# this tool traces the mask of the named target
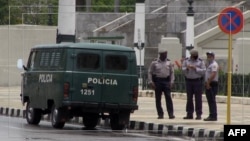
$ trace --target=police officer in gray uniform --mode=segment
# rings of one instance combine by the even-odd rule
[[[174,114],[173,105],[171,94],[171,86],[172,88],[175,77],[174,79],[174,70],[173,65],[167,57],[167,51],[165,50],[160,50],[159,53],[159,58],[153,61],[152,62],[148,70],[148,80],[150,85],[155,91],[155,97],[156,107],[158,115],[158,119],[162,119],[164,118],[164,114],[161,103],[162,92],[164,92],[167,110],[169,118],[169,119],[173,119],[175,118]]]
[[[194,108],[193,97],[194,94],[195,98],[195,104],[196,120],[200,120],[201,119],[202,111],[202,92],[203,80],[204,74],[206,70],[205,63],[203,60],[198,57],[198,51],[193,49],[193,50],[190,51],[190,57],[185,59],[183,62],[182,66],[182,70],[185,76],[186,85],[187,101],[186,105],[186,109],[187,115],[182,119],[193,119]]]
[[[217,110],[216,97],[218,90],[218,81],[219,73],[218,75],[219,67],[218,63],[214,60],[215,56],[214,52],[209,51],[209,52],[206,53],[207,57],[207,67],[205,75],[205,91],[208,104],[209,108],[209,116],[203,120],[206,121],[217,121]]]

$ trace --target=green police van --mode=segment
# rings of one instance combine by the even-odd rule
[[[138,109],[137,101],[138,95],[138,78],[136,66],[136,58],[134,50],[128,47],[118,45],[91,43],[65,43],[63,44],[37,45],[31,49],[27,64],[28,65],[23,65],[22,60],[18,60],[18,66],[20,66],[25,70],[22,74],[22,87],[21,94],[22,102],[26,107],[26,119],[29,124],[39,124],[42,116],[48,114],[50,115],[51,123],[54,128],[63,128],[66,122],[75,117],[83,117],[83,125],[87,128],[95,128],[100,118],[110,118],[110,125],[113,130],[122,130],[129,123],[130,115],[133,111]]]

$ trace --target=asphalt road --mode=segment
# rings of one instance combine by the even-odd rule
[[[32,140],[39,141],[68,141],[73,139],[75,141],[93,141],[91,140],[100,141],[126,141],[128,140],[135,141],[187,141],[192,140],[192,138],[184,137],[167,136],[153,135],[145,131],[133,130],[124,130],[120,132],[115,132],[110,129],[103,128],[98,126],[95,130],[84,130],[83,125],[75,124],[66,124],[63,130],[59,130],[52,128],[51,123],[46,121],[41,121],[39,125],[35,126],[27,124],[26,119],[22,118],[11,117],[5,116],[0,116],[0,132],[1,140],[8,141],[34,141]],[[20,94],[20,87],[5,88],[7,87],[0,87],[0,107],[6,107],[18,109],[26,109],[21,103],[19,94]],[[144,111],[141,106],[140,110],[136,111],[130,119],[136,119],[136,116],[141,118],[145,115],[137,115],[141,113],[138,111]],[[140,98],[138,103],[141,104],[143,98]]]
[[[85,130],[82,125],[67,124],[64,128],[60,130],[52,128],[50,122],[43,121],[37,126],[27,124],[25,119],[12,117],[0,116],[0,132],[1,140],[6,141],[68,141],[72,140],[77,141],[118,141],[116,140],[123,141],[129,141],[127,140],[134,141],[186,141],[190,139],[174,137],[168,136],[170,137],[166,137],[156,136],[143,133],[145,132],[139,131],[125,130],[120,132],[116,131],[115,132],[110,129],[106,129],[99,127],[93,130]]]
[[[131,114],[131,120],[147,122],[148,123],[164,124],[179,125],[196,128],[202,128],[214,130],[223,131],[224,125],[228,123],[228,113],[226,96],[218,97],[218,105],[217,103],[218,109],[218,121],[212,121],[206,122],[202,120],[183,120],[183,118],[186,114],[185,109],[186,100],[184,95],[179,94],[175,94],[173,97],[174,109],[176,118],[171,120],[167,117],[164,97],[162,97],[162,105],[165,112],[165,118],[160,120],[157,117],[154,99],[151,95],[144,96],[140,96],[138,99],[139,110],[137,110]],[[249,112],[250,107],[249,98],[232,98],[230,108],[230,124],[250,124],[250,110]],[[19,94],[21,90],[20,87],[0,87],[0,107],[8,107],[20,109],[26,109],[21,103]],[[203,113],[202,118],[206,118],[208,115],[208,106],[206,100],[203,94]],[[244,100],[249,100],[245,102]]]

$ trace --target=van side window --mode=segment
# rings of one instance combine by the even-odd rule
[[[105,66],[107,70],[117,70],[122,71],[127,69],[128,64],[128,60],[127,56],[121,55],[107,55],[105,58]]]
[[[61,57],[61,52],[52,52],[51,55],[50,66],[53,67],[58,67],[60,63]]]
[[[31,69],[34,69],[35,67],[35,62],[36,52],[35,51],[31,52],[31,53],[27,67]]]
[[[41,66],[48,67],[49,64],[50,54],[49,52],[42,52],[40,62],[40,68]]]
[[[98,54],[84,53],[79,53],[77,56],[77,68],[80,69],[95,69],[99,68],[100,64],[100,56]]]

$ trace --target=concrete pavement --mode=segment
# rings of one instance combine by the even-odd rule
[[[155,106],[154,95],[153,91],[147,90],[143,91],[140,91],[138,100],[139,110],[134,111],[131,115],[129,128],[127,129],[134,130],[143,130],[158,134],[167,135],[187,136],[202,139],[206,138],[216,140],[223,140],[223,128],[225,124],[250,124],[250,98],[231,97],[231,104],[230,109],[231,115],[229,121],[227,117],[228,108],[226,103],[228,98],[225,96],[217,96],[218,116],[218,121],[214,121],[192,120],[184,120],[183,118],[186,114],[185,110],[186,100],[186,95],[182,93],[172,93],[173,100],[176,119],[168,119],[166,109],[164,95],[162,98],[162,105],[165,112],[165,116],[164,119],[157,119],[157,115]],[[20,95],[20,87],[0,87],[0,114],[4,115],[22,117],[24,112],[25,107],[21,106]],[[203,113],[202,118],[206,118],[208,115],[208,106],[206,100],[205,95],[203,95]],[[108,121],[100,121],[100,125],[106,126],[108,123]],[[78,118],[71,121],[74,122],[81,123],[81,119]]]

